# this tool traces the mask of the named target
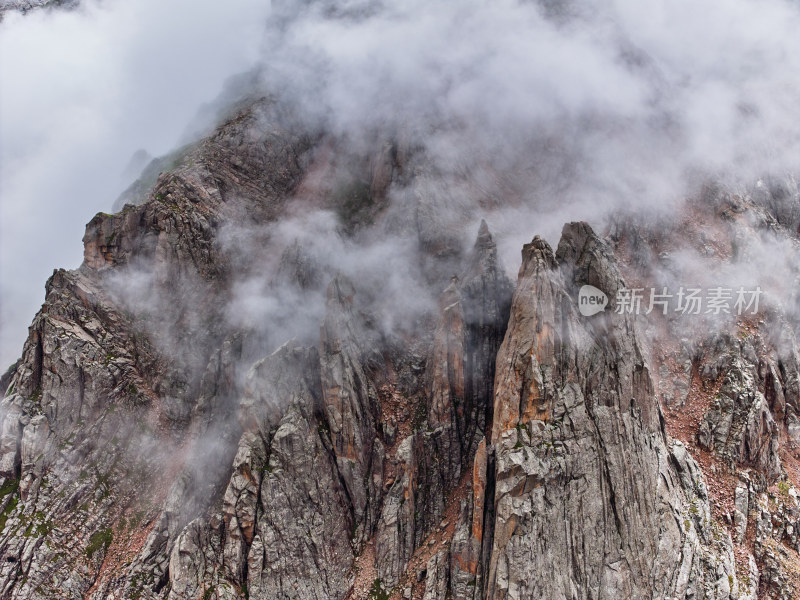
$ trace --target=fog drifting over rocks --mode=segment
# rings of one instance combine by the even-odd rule
[[[471,0],[463,3],[412,1],[393,4],[371,2],[313,3],[297,11],[287,4],[269,35],[263,85],[286,96],[335,133],[354,139],[375,128],[398,134],[428,149],[432,163],[446,174],[475,181],[477,194],[514,190],[525,204],[546,212],[566,203],[572,215],[586,219],[618,207],[645,207],[662,211],[710,178],[751,185],[760,175],[795,173],[800,155],[800,127],[794,114],[800,98],[800,10],[796,1],[772,0],[766,2],[709,0],[700,3],[659,1],[645,4],[622,0],[600,0],[586,3]],[[514,204],[508,197],[497,199],[500,205]],[[563,214],[552,225],[560,230]]]
[[[0,359],[3,370],[19,356],[29,323],[44,299],[43,286],[54,267],[76,268],[82,260],[81,239],[86,222],[98,211],[110,211],[114,200],[139,172],[125,172],[135,152],[142,150],[157,157],[181,143],[203,104],[215,99],[228,76],[251,68],[258,55],[269,5],[255,0],[235,0],[225,3],[143,0],[88,0],[75,10],[37,10],[24,15],[8,12],[0,24]]]
[[[108,210],[126,183],[120,176],[134,152],[142,148],[155,157],[173,148],[202,105],[220,93],[225,78],[260,62],[260,91],[287,101],[309,126],[345,140],[356,151],[368,151],[376,135],[420,149],[426,171],[416,180],[414,193],[427,198],[434,212],[455,209],[470,224],[465,242],[471,245],[480,217],[487,217],[508,269],[516,271],[521,244],[537,232],[554,243],[565,220],[584,219],[603,226],[606,217],[622,209],[664,217],[711,180],[745,191],[761,176],[795,174],[800,160],[800,123],[795,114],[800,101],[800,6],[791,0],[629,1],[553,2],[409,0],[398,4],[361,0],[341,2],[276,2],[270,7],[246,0],[220,5],[138,1],[87,3],[78,11],[8,16],[0,27],[2,158],[2,361],[11,362],[18,354],[27,324],[42,298],[41,284],[54,266],[78,266],[83,225],[97,210]],[[242,285],[243,315],[266,310],[247,280]],[[320,225],[308,236],[336,235],[336,222],[305,216]],[[382,243],[378,255],[393,256],[391,248]]]

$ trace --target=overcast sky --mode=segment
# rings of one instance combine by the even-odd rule
[[[270,3],[262,0],[229,0],[225,2],[198,2],[194,0],[87,0],[78,10],[31,11],[27,15],[7,14],[0,25],[0,368],[4,369],[20,355],[29,324],[44,299],[44,283],[55,267],[74,268],[81,264],[83,227],[97,211],[110,211],[114,200],[129,182],[124,173],[134,153],[142,148],[155,157],[174,148],[202,105],[218,96],[227,77],[252,67],[258,56]]]

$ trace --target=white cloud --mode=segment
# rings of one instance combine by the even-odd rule
[[[258,56],[270,4],[257,0],[233,0],[229,2],[199,2],[187,0],[89,0],[76,10],[39,10],[23,15],[8,13],[0,25],[0,293],[0,364],[2,368],[19,356],[28,324],[44,298],[42,285],[54,267],[76,268],[82,259],[81,240],[85,223],[98,211],[109,209],[126,184],[122,175],[133,153],[142,148],[157,156],[174,148],[203,104],[218,96],[227,77],[252,67]]]
[[[566,208],[595,206],[603,210],[644,204],[649,210],[685,196],[688,181],[697,173],[751,182],[765,172],[796,171],[800,158],[800,123],[795,115],[800,99],[800,4],[793,0],[683,0],[562,2],[411,0],[397,3],[363,2],[315,2],[290,10],[271,36],[265,71],[265,87],[290,95],[295,103],[336,131],[355,138],[360,130],[398,128],[429,149],[432,163],[462,173],[488,167],[508,178],[536,175],[522,184],[540,210],[542,196],[555,195]]]

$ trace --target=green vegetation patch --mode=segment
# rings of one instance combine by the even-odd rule
[[[369,591],[368,596],[369,600],[389,600],[390,596],[390,590],[385,590],[382,580],[379,578],[375,579]]]
[[[0,513],[0,531],[3,531],[9,516],[17,506],[19,499],[17,496],[13,496],[8,502]]]
[[[19,487],[19,479],[8,479],[0,488],[0,499],[7,495],[16,493]]]
[[[106,528],[92,534],[90,538],[89,543],[85,551],[87,558],[91,559],[96,552],[100,551],[105,552],[110,545],[113,539],[113,533],[111,528]]]

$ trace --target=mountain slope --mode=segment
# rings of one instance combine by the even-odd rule
[[[329,598],[398,597],[429,598],[788,598],[796,594],[797,550],[796,435],[798,352],[791,319],[775,310],[747,327],[747,338],[707,332],[686,343],[680,324],[651,320],[647,331],[630,314],[579,315],[574,298],[580,285],[591,284],[612,297],[628,282],[643,278],[665,244],[684,245],[691,235],[624,221],[612,235],[601,239],[586,223],[568,223],[555,252],[538,236],[524,247],[516,285],[505,276],[489,226],[482,222],[473,245],[460,241],[474,215],[454,216],[425,194],[419,180],[436,178],[422,151],[378,136],[360,153],[322,132],[304,131],[280,104],[266,98],[249,103],[163,173],[143,203],[91,219],[84,238],[85,260],[79,270],[55,272],[1,404],[0,590],[7,598]],[[695,219],[716,232],[709,247],[769,229],[792,240],[792,216],[753,196],[730,209],[731,198],[720,192],[698,202]],[[712,250],[707,264],[737,258]]]

